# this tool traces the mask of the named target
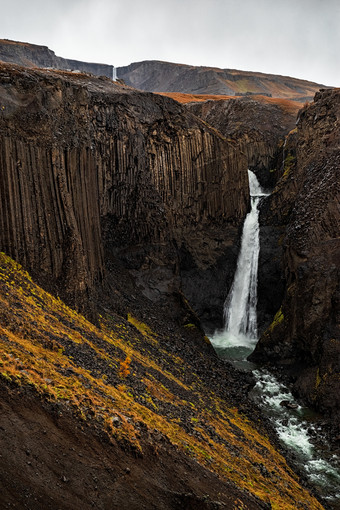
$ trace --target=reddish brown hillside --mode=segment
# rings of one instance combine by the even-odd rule
[[[158,92],[158,94],[171,98],[182,104],[185,104],[195,102],[204,102],[210,100],[218,101],[222,100],[241,99],[245,96],[222,95],[204,94],[194,94],[171,92]],[[264,104],[271,104],[279,106],[283,110],[288,113],[296,115],[299,110],[303,107],[303,102],[294,101],[292,100],[275,97],[271,97],[260,95],[252,95],[252,99]]]
[[[117,68],[118,77],[124,80],[127,84],[139,89],[155,92],[170,92],[196,94],[223,95],[252,96],[257,94],[301,101],[312,99],[314,95],[323,85],[291,77],[254,72],[194,66],[158,61],[143,61],[124,67]]]

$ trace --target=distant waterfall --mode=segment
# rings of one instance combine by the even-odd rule
[[[224,305],[224,329],[215,334],[212,340],[213,346],[219,350],[222,349],[236,348],[239,352],[236,358],[240,355],[245,354],[245,349],[252,350],[257,340],[257,288],[258,260],[260,247],[259,234],[259,213],[258,206],[262,197],[266,195],[253,172],[248,171],[251,202],[251,210],[247,215],[244,223],[241,242],[241,247],[237,263],[237,267],[232,286]]]

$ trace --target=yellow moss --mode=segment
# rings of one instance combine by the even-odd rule
[[[283,178],[286,179],[290,173],[295,163],[296,159],[294,155],[289,152],[286,156],[284,160],[284,167]]]
[[[284,319],[284,315],[282,311],[282,307],[280,307],[280,308],[274,317],[274,318],[267,330],[268,332],[272,332]]]
[[[145,336],[153,336],[153,332],[152,331],[146,324],[139,321],[135,318],[132,315],[128,314],[128,321]]]
[[[318,388],[320,384],[322,379],[321,380],[319,369],[318,367],[316,373],[316,379],[315,386],[316,390]]]

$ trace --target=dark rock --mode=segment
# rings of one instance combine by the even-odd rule
[[[287,400],[284,400],[280,402],[280,405],[289,409],[296,409],[298,408],[298,404],[291,402]]]
[[[282,238],[284,274],[287,282],[283,302],[272,323],[262,336],[251,358],[255,360],[270,361],[281,366],[282,370],[295,376],[294,391],[311,405],[329,416],[336,422],[340,409],[339,379],[340,363],[340,214],[339,206],[340,186],[340,154],[339,147],[340,91],[328,90],[316,95],[314,103],[300,111],[297,131],[289,140],[287,147],[284,173],[269,201],[265,215],[267,223],[286,228]]]

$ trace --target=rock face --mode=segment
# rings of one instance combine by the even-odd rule
[[[339,239],[340,211],[339,207],[340,187],[340,152],[339,148],[340,102],[340,90],[334,89],[317,93],[314,102],[300,112],[296,133],[292,134],[285,149],[284,173],[266,207],[264,215],[268,224],[285,227],[285,235],[280,239],[284,249],[284,265],[287,282],[284,300],[271,325],[263,335],[253,355],[253,359],[280,363],[295,376],[295,390],[313,405],[323,412],[335,416],[339,413],[340,405],[339,395],[340,339],[339,321],[340,317],[339,283],[340,279],[340,244]]]
[[[202,94],[215,94],[238,95],[264,94],[269,96],[293,99],[301,101],[312,98],[322,85],[289,77],[236,70],[194,66],[158,61],[144,61],[117,68],[118,77],[127,84],[139,89],[156,92],[180,92]]]
[[[91,73],[95,75],[101,75],[113,78],[113,66],[105,64],[91,63],[68,59],[56,56],[54,52],[47,47],[43,46],[20,42],[0,39],[0,61],[17,64],[26,67],[31,67],[54,68],[66,70],[78,70],[84,72]]]
[[[255,172],[263,186],[270,188],[276,183],[277,177],[276,164],[282,153],[281,146],[288,132],[295,127],[296,115],[299,109],[299,104],[292,101],[273,99],[258,96],[253,98],[245,98],[188,103],[186,107],[193,113],[217,129],[225,136],[237,140],[240,153],[244,153],[247,158],[248,168]]]
[[[240,157],[233,143],[229,142],[171,99],[129,90],[106,79],[59,72],[27,70],[11,65],[1,65],[0,128],[1,141],[0,164],[0,248],[24,265],[47,287],[61,293],[74,307],[87,303],[97,288],[110,282],[110,273],[122,281],[122,288],[128,284],[122,275],[125,270],[146,298],[159,303],[181,291],[181,270],[184,276],[189,259],[193,289],[198,289],[210,271],[221,282],[216,266],[221,266],[226,276],[233,273],[232,263],[224,256],[237,241],[240,226],[248,207],[248,190],[245,158]],[[203,289],[197,293],[193,290],[189,298],[195,309],[199,311],[209,305]],[[226,284],[225,280],[212,292],[222,308]],[[116,296],[117,305],[123,300],[122,293]]]

